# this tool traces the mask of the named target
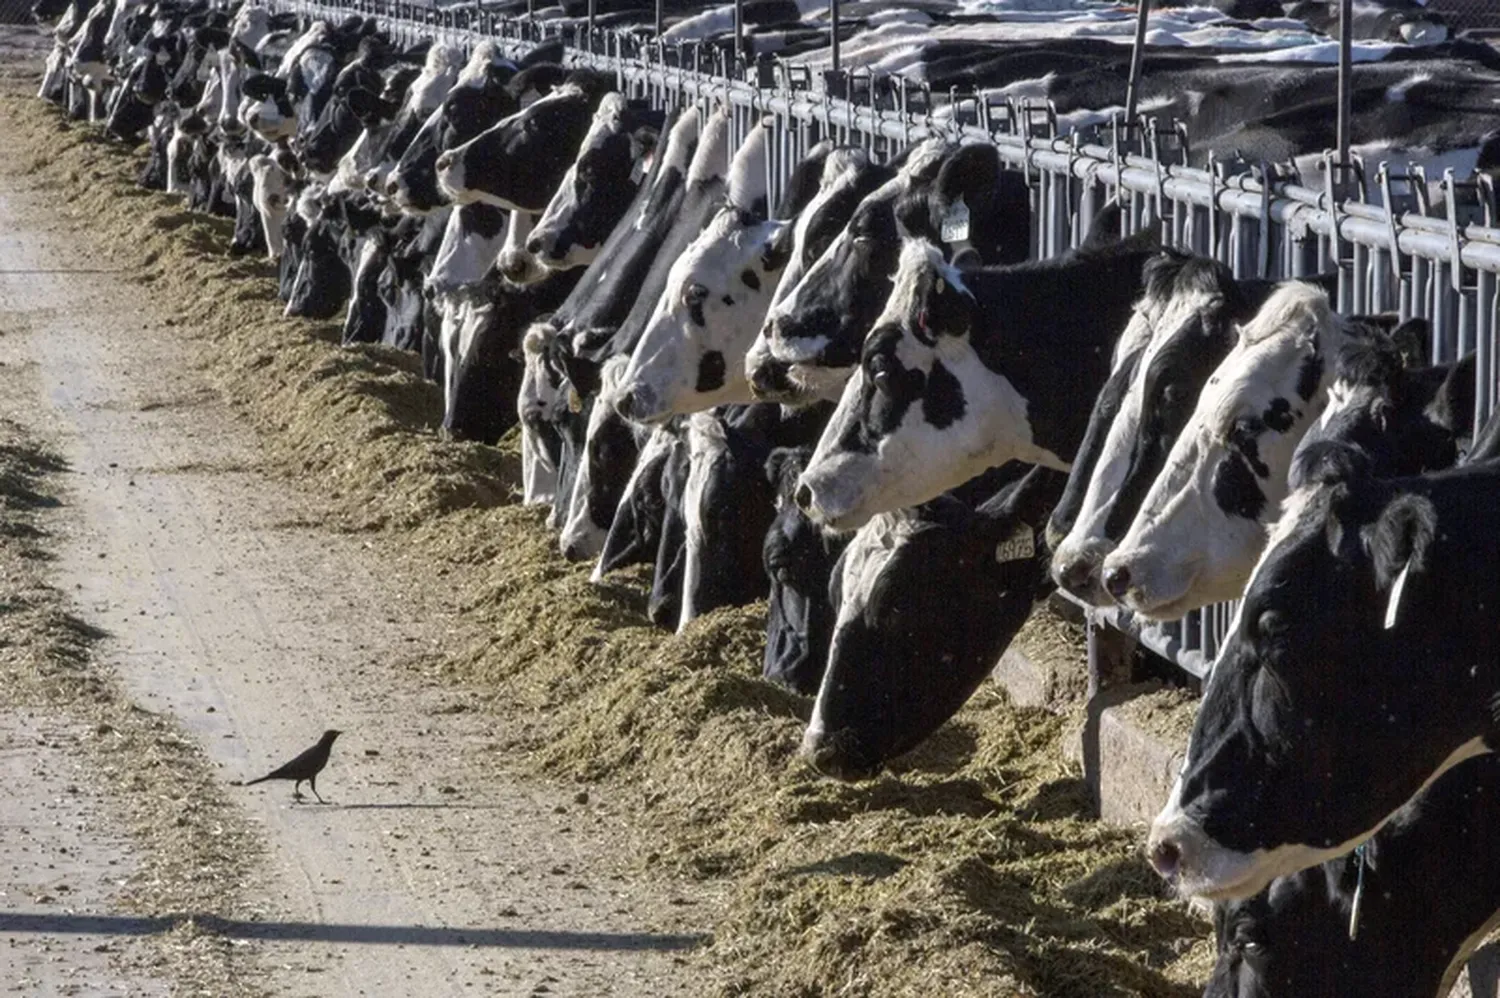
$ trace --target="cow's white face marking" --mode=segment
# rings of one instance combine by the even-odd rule
[[[262,223],[269,259],[279,259],[284,249],[283,225],[291,207],[293,195],[293,180],[270,156],[258,155],[251,158],[249,165],[253,183],[253,201]]]
[[[1276,291],[1240,333],[1239,340],[1213,374],[1130,528],[1104,563],[1103,576],[1108,584],[1112,572],[1123,571],[1130,582],[1122,603],[1135,612],[1153,619],[1172,619],[1206,604],[1239,596],[1265,544],[1265,525],[1274,521],[1282,499],[1287,495],[1287,477],[1295,447],[1326,405],[1331,364],[1351,332],[1347,322],[1332,312],[1324,291],[1292,281]],[[1227,510],[1219,490],[1221,466],[1240,461],[1253,470],[1259,513],[1253,518]],[[1255,460],[1245,460],[1242,436],[1249,435]]]
[[[434,293],[454,293],[481,280],[495,262],[501,246],[506,242],[503,229],[489,236],[463,226],[463,211],[451,208],[445,225],[444,234],[430,271],[424,283],[426,288]]]
[[[723,209],[674,264],[657,307],[633,353],[621,387],[622,394],[630,394],[634,402],[631,418],[652,423],[674,415],[699,411],[720,404],[752,401],[743,359],[763,319],[778,275],[767,264],[766,251],[787,223],[772,220],[745,226],[734,209]]]

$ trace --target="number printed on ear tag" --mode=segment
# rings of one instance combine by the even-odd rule
[[[962,194],[950,207],[941,222],[940,234],[943,241],[950,244],[966,242],[970,235],[970,211]]]
[[[1408,577],[1411,564],[1409,559],[1394,582],[1391,589],[1384,619],[1384,629],[1390,629],[1395,626],[1400,603]]]
[[[997,544],[995,551],[995,562],[1002,564],[1020,560],[1030,559],[1035,556],[1035,542],[1033,530],[1028,524],[1020,523],[1009,537]]]

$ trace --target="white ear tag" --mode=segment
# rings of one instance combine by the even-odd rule
[[[962,194],[950,207],[941,222],[940,234],[944,243],[953,244],[966,242],[970,235],[970,211]]]
[[[630,177],[631,183],[638,185],[650,167],[650,157],[642,157],[635,162]]]
[[[1411,563],[1409,559],[1395,580],[1391,588],[1384,620],[1384,629],[1392,629],[1395,625],[1400,603],[1408,577]]]
[[[1033,530],[1028,524],[1019,523],[1009,537],[997,544],[995,551],[995,561],[1000,564],[1035,558],[1035,543]]]
[[[934,288],[936,294],[943,294],[946,290],[947,285],[945,280],[943,277],[939,276],[936,280]]]

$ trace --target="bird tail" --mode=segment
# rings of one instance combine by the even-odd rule
[[[271,778],[270,775],[266,775],[259,778],[243,782],[241,786],[251,786],[265,781]]]

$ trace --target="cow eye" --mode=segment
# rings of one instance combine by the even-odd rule
[[[1288,628],[1288,623],[1283,614],[1275,610],[1266,610],[1261,613],[1257,619],[1257,627],[1260,634],[1263,638],[1275,638],[1285,633]]]
[[[709,289],[705,286],[697,283],[693,283],[686,286],[683,293],[684,303],[690,306],[700,304],[706,300],[709,295]]]
[[[891,373],[889,369],[889,360],[885,356],[877,355],[870,360],[869,365],[870,376],[877,389],[888,394],[891,387]]]

